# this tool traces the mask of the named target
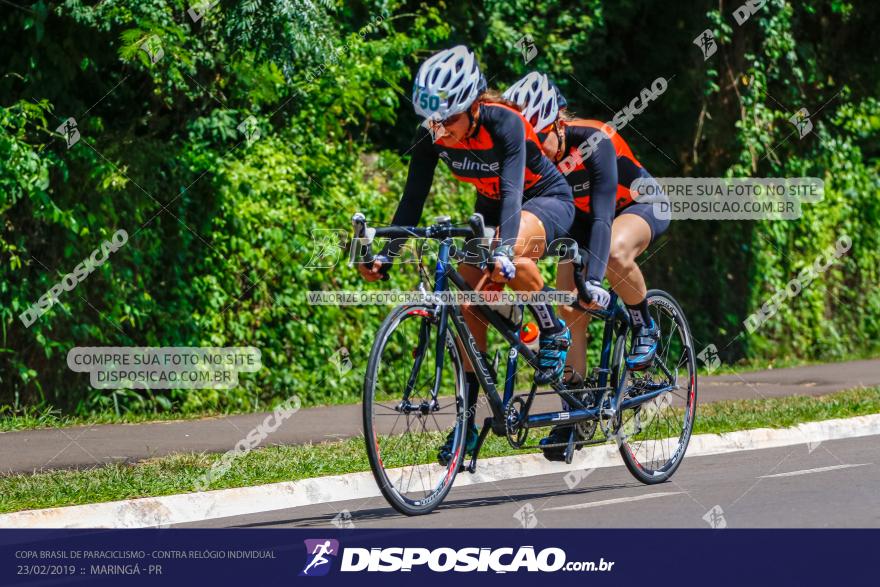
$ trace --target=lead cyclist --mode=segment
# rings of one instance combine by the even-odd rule
[[[487,225],[497,226],[496,245],[492,253],[491,281],[508,284],[517,291],[538,292],[547,289],[535,261],[543,256],[549,243],[566,235],[574,218],[573,193],[565,179],[543,152],[537,134],[520,113],[518,106],[489,91],[474,54],[463,45],[433,54],[420,67],[415,80],[412,100],[416,113],[424,120],[415,138],[405,188],[392,221],[393,225],[418,225],[432,183],[437,162],[442,159],[457,179],[475,185],[477,192],[476,211],[484,215]],[[535,381],[541,385],[561,379],[571,339],[570,331],[548,303],[529,305],[540,327],[540,346]],[[465,352],[467,410],[467,454],[472,455],[479,433],[474,423],[479,383]],[[368,282],[380,279],[399,254],[404,241],[396,239],[387,244],[371,266],[359,265],[359,271]],[[486,322],[472,310],[464,307],[464,316],[481,352],[486,353]],[[459,271],[471,287],[476,287],[485,274],[474,265],[460,264]],[[438,451],[438,460],[445,466],[452,455],[453,431]]]

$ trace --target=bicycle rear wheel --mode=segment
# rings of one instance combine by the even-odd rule
[[[654,363],[645,371],[629,372],[623,360],[623,345],[615,350],[615,384],[624,385],[618,408],[630,399],[666,388],[672,388],[653,399],[632,408],[619,411],[616,426],[616,437],[622,457],[629,471],[640,481],[647,484],[654,484],[666,481],[674,474],[684,457],[693,427],[697,398],[697,369],[692,337],[682,309],[672,296],[660,290],[648,290],[649,313],[662,332]]]
[[[372,471],[382,493],[391,506],[405,515],[417,515],[429,513],[440,504],[450,490],[464,455],[465,414],[464,371],[460,355],[451,332],[447,331],[444,343],[438,346],[439,329],[431,308],[420,304],[396,307],[385,320],[379,330],[370,355],[364,384],[363,419],[366,446]],[[451,430],[453,434],[452,457],[445,466],[438,463],[437,452]],[[442,369],[438,369],[438,351],[444,354]],[[436,386],[439,390],[435,402],[432,392]]]

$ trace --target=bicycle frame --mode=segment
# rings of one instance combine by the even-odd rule
[[[476,306],[477,310],[488,320],[510,345],[506,369],[503,397],[499,395],[496,382],[465,321],[463,313],[459,305],[443,305],[439,306],[437,349],[437,382],[442,371],[444,353],[441,345],[445,343],[450,318],[463,348],[473,366],[478,380],[487,397],[492,414],[492,430],[499,435],[505,435],[505,412],[513,396],[518,358],[522,357],[532,366],[536,365],[538,356],[519,339],[519,326],[511,322],[487,306]],[[598,421],[603,414],[603,406],[588,407],[564,388],[561,383],[557,383],[552,386],[571,409],[526,416],[524,427],[531,428],[551,426],[558,423],[573,424],[584,421]],[[607,388],[615,326],[620,334],[629,326],[629,317],[617,300],[617,296],[612,292],[610,310],[589,311],[592,315],[605,321],[598,374],[598,388]],[[451,238],[441,241],[435,271],[434,293],[441,293],[448,290],[450,281],[460,290],[467,291],[472,289],[452,266],[450,259]],[[631,408],[648,401],[668,391],[671,387],[663,388],[629,399],[621,404],[619,399],[624,387],[618,385],[618,389],[614,390],[614,405],[621,409]]]
[[[397,306],[385,320],[372,349],[364,385],[364,425],[371,468],[383,495],[397,511],[410,515],[430,512],[447,494],[457,471],[475,472],[480,451],[490,431],[507,439],[513,448],[536,448],[525,444],[529,429],[551,426],[568,437],[539,445],[546,458],[571,463],[576,449],[585,445],[616,441],[626,467],[641,483],[652,484],[668,480],[680,463],[692,431],[696,392],[694,354],[688,327],[677,302],[666,292],[649,289],[649,302],[671,311],[670,350],[673,333],[680,327],[683,335],[678,363],[671,370],[666,364],[668,352],[655,356],[656,373],[630,375],[623,358],[627,333],[632,327],[628,313],[612,291],[608,310],[583,310],[604,322],[599,364],[585,383],[569,389],[560,381],[551,384],[552,391],[540,390],[534,381],[527,395],[515,391],[519,357],[535,368],[539,356],[520,340],[525,305],[519,304],[520,314],[515,317],[478,301],[448,304],[450,288],[466,293],[474,290],[452,264],[465,261],[484,271],[493,263],[487,244],[494,236],[478,213],[470,217],[467,228],[452,224],[448,216],[437,217],[436,223],[426,227],[410,226],[368,227],[362,213],[351,217],[354,230],[349,261],[373,267],[371,282],[378,273],[384,281],[400,245],[386,245],[381,258],[372,255],[371,243],[376,236],[391,239],[421,238],[439,243],[432,292],[426,292],[427,273],[420,250],[418,257],[421,294],[438,298]],[[437,458],[446,471],[430,496],[413,501],[402,494],[389,477],[381,453],[373,408],[377,401],[376,378],[389,337],[407,316],[417,316],[418,340],[412,351],[414,361],[401,400],[393,410],[406,414],[409,433],[409,414],[416,412],[420,422],[450,403],[438,399],[444,391],[444,361],[453,362],[456,422]],[[689,382],[686,415],[676,451],[658,470],[644,467],[629,442],[642,432],[645,414],[650,425],[654,412],[647,403],[677,388],[682,359],[687,359]],[[493,361],[479,350],[465,317],[466,312],[473,311],[499,332],[509,346],[503,385],[497,372],[498,353]],[[465,379],[461,359],[469,360],[491,411],[472,446],[466,421],[473,423],[473,408],[462,394]],[[586,253],[571,245],[554,253],[573,263],[574,285],[581,300],[591,296],[583,276]],[[561,410],[531,415],[530,411],[535,396],[556,394],[564,401]],[[418,381],[422,368],[430,373],[429,349],[435,350],[433,380],[428,399]],[[463,238],[478,250],[453,249],[453,238]],[[394,346],[391,359],[407,358]],[[624,421],[624,410],[632,410],[632,418]],[[409,398],[417,391],[418,399],[414,405]],[[590,427],[575,427],[581,422],[591,422]],[[447,426],[435,421],[439,433]],[[470,463],[459,459],[467,452]],[[599,426],[603,435],[593,439]]]

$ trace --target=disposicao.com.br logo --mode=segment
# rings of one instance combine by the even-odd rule
[[[327,575],[331,568],[333,559],[339,554],[339,542],[334,539],[304,539],[306,550],[306,563],[299,576],[322,576]]]
[[[469,547],[459,548],[443,547],[432,549],[419,547],[343,548],[339,571],[344,572],[411,572],[415,568],[422,568],[434,572],[483,572],[506,573],[522,571],[537,572],[553,572],[560,571],[603,572],[610,571],[615,563],[602,559],[598,561],[568,561],[565,551],[560,548],[550,547],[538,551],[532,546],[494,548],[480,547]],[[331,567],[326,556],[337,556],[339,546],[336,540],[306,540],[307,562],[301,576],[325,575]]]

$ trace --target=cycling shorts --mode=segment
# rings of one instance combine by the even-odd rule
[[[654,212],[654,207],[652,203],[639,203],[635,202],[615,213],[615,218],[625,214],[633,214],[643,219],[648,225],[651,231],[651,237],[650,244],[652,244],[667,231],[670,223],[670,219],[660,219]],[[589,249],[591,222],[591,216],[579,212],[576,217],[568,236],[574,239],[580,248]]]
[[[522,203],[522,210],[527,211],[536,216],[542,222],[545,232],[545,241],[548,246],[555,240],[565,238],[574,220],[575,210],[572,197],[567,194],[534,197]],[[480,206],[481,200],[477,203],[476,212],[483,214],[487,226],[498,226],[499,217],[499,210],[497,206]]]

